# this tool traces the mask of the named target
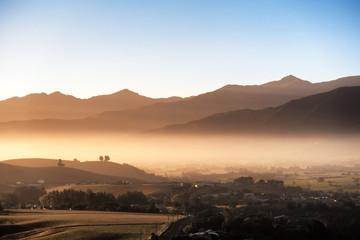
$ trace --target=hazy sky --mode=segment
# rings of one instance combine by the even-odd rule
[[[109,93],[128,88],[143,95],[154,97],[165,97],[173,95],[188,96],[215,89],[227,84],[259,84],[291,74],[313,82],[332,80],[344,76],[360,74],[360,1],[340,0],[312,0],[262,1],[258,0],[238,1],[185,0],[143,1],[131,0],[125,1],[66,0],[42,1],[0,0],[0,100],[13,96],[21,96],[34,92],[48,92],[58,91],[84,98],[94,95]]]

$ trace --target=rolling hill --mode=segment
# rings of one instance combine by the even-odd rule
[[[184,124],[172,125],[153,131],[159,133],[305,133],[347,133],[360,134],[360,87],[343,87],[328,92],[317,94],[294,100],[274,108],[266,108],[262,110],[251,110],[249,109],[220,113],[198,120]]]
[[[360,76],[346,77],[332,81],[313,84],[290,75],[278,81],[271,82],[261,85],[248,86],[234,85],[227,85],[217,90],[179,101],[164,103],[157,103],[142,107],[117,111],[105,111],[86,118],[74,120],[68,120],[50,119],[26,121],[13,121],[0,124],[0,131],[72,131],[144,131],[161,127],[172,124],[180,124],[206,117],[215,113],[232,111],[243,109],[261,109],[269,107],[275,107],[285,103],[291,100],[318,93],[329,91],[341,86],[360,86]]]
[[[6,183],[15,184],[16,182],[33,183],[37,183],[38,180],[45,180],[45,183],[50,184],[58,184],[81,183],[115,183],[120,182],[124,180],[131,180],[125,177],[119,177],[103,175],[89,172],[82,170],[71,168],[65,167],[61,168],[55,167],[27,167],[17,166],[0,162],[0,183]]]
[[[146,172],[133,166],[126,164],[120,164],[112,162],[89,161],[87,162],[77,162],[66,160],[61,160],[65,164],[65,168],[68,168],[85,171],[91,173],[115,177],[120,178],[125,178],[138,179],[147,182],[159,182],[167,180],[162,177],[156,176],[153,174],[146,173]],[[26,167],[47,168],[52,167],[56,167],[58,160],[52,159],[47,159],[33,158],[31,159],[19,159],[7,160],[0,162],[7,164],[17,166]]]

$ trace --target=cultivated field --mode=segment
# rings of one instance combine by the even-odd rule
[[[6,239],[39,239],[43,240],[50,239],[69,239],[73,240],[86,239],[146,239],[150,236],[152,232],[159,232],[171,219],[168,215],[112,212],[86,211],[45,210],[12,210],[7,213],[0,215],[0,228],[1,240]]]
[[[298,176],[290,176],[284,179],[284,184],[287,186],[299,186],[303,188],[303,189],[307,189],[317,191],[331,191],[335,192],[339,191],[348,192],[360,192],[360,187],[356,181],[356,178],[360,180],[360,176],[356,175],[345,174],[342,172],[330,172],[328,173],[318,173],[302,174],[298,174]],[[323,181],[319,181],[318,178],[323,178]]]

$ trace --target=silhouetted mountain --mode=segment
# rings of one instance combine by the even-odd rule
[[[24,97],[14,97],[0,102],[0,122],[19,120],[45,119],[49,118],[70,119],[84,118],[97,113],[105,111],[121,110],[131,108],[136,108],[160,102],[170,102],[182,100],[180,97],[175,97],[154,99],[143,96],[140,95],[127,89],[108,95],[103,95],[97,96],[87,99],[82,99],[76,98],[70,95],[65,95],[59,92],[55,92],[49,95],[44,93],[36,94],[31,94]]]
[[[275,108],[268,108],[261,110],[241,110],[216,114],[200,120],[190,122],[186,124],[173,125],[165,127],[153,132],[166,133],[262,133],[323,133],[327,132],[332,133],[349,133],[360,134],[360,87],[343,87],[324,93],[314,95],[291,101]]]
[[[77,162],[65,160],[62,160],[66,167],[66,168],[70,168],[77,169],[93,173],[110,176],[124,178],[137,179],[148,182],[159,182],[167,180],[163,177],[155,176],[154,174],[150,174],[140,169],[130,165],[126,164],[120,164],[112,162],[91,161],[83,162]],[[53,167],[57,166],[58,160],[50,159],[15,159],[11,160],[2,161],[2,163],[25,167]]]
[[[258,86],[247,86],[229,85],[212,92],[206,93],[186,100],[169,103],[160,103],[136,109],[131,109],[122,111],[104,112],[93,117],[95,121],[108,126],[113,126],[114,129],[127,130],[143,130],[160,127],[170,124],[182,123],[208,116],[215,113],[243,109],[262,109],[268,107],[274,107],[284,103],[290,100],[317,93],[332,90],[334,86],[351,86],[355,85],[360,86],[360,76],[344,78],[329,82],[312,84],[309,82],[301,80],[292,76],[288,76],[279,81],[272,82]]]
[[[119,177],[103,175],[89,172],[83,170],[65,167],[27,167],[17,166],[0,162],[0,182],[5,183],[15,184],[16,182],[33,183],[37,183],[38,180],[45,180],[45,183],[50,184],[58,184],[81,183],[116,183],[125,180],[137,181],[140,182],[140,180],[131,179],[124,177]]]
[[[184,123],[208,116],[214,113],[232,111],[242,109],[262,109],[268,107],[275,107],[294,99],[314,94],[331,90],[339,86],[360,86],[360,76],[342,78],[332,81],[312,84],[312,83],[297,78],[293,76],[288,76],[278,81],[274,81],[261,85],[248,86],[228,85],[217,90],[179,101],[164,103],[158,103],[139,108],[116,111],[109,111],[100,113],[84,119],[66,121],[55,119],[48,119],[40,121],[12,122],[0,124],[0,130],[19,131],[55,131],[59,130],[76,131],[141,131],[158,128],[168,125]]]

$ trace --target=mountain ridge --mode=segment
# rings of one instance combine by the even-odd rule
[[[105,111],[120,110],[131,108],[136,108],[145,106],[160,102],[167,102],[180,101],[183,99],[179,97],[159,98],[151,98],[143,96],[127,89],[124,89],[111,94],[94,96],[86,99],[77,98],[71,95],[64,94],[58,91],[49,94],[45,93],[35,93],[29,94],[23,97],[14,97],[0,101],[0,122],[15,121],[38,120],[52,118],[68,120],[85,118],[97,113]]]
[[[247,109],[215,114],[205,118],[189,122],[185,124],[171,125],[149,132],[166,133],[227,133],[231,132],[236,133],[280,133],[335,132],[343,133],[342,132],[358,134],[360,133],[360,97],[360,87],[343,87],[327,92],[313,95],[293,100],[274,108],[267,108],[260,110],[253,110]]]
[[[360,76],[352,76],[326,82],[318,83],[312,83],[289,75],[277,81],[274,81],[260,85],[250,85],[246,86],[236,85],[228,85],[214,91],[202,94],[188,98],[169,102],[159,102],[140,107],[121,110],[105,111],[99,112],[88,117],[74,120],[70,119],[65,120],[53,118],[53,119],[25,121],[13,121],[6,123],[0,123],[0,130],[5,131],[79,131],[108,131],[139,132],[163,127],[167,125],[176,124],[181,124],[198,119],[206,117],[215,113],[233,111],[241,109],[261,109],[269,107],[275,107],[294,99],[332,90],[339,86],[360,86]]]

